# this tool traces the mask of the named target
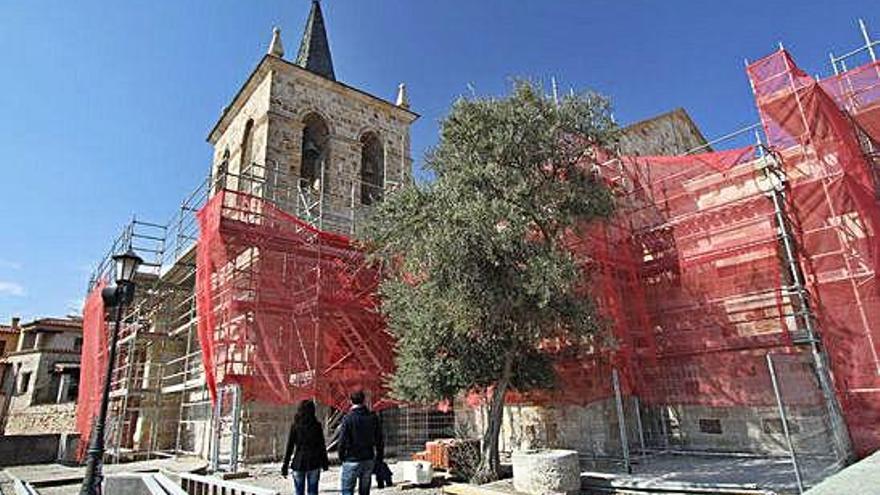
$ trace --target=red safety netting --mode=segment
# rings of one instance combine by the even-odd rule
[[[766,352],[791,353],[792,303],[784,292],[774,206],[764,187],[754,147],[726,151],[677,157],[627,157],[604,164],[600,172],[617,194],[618,211],[610,222],[583,227],[569,236],[568,245],[583,264],[591,293],[607,323],[607,332],[585,349],[556,348],[548,344],[547,350],[555,354],[560,382],[556,391],[511,395],[511,401],[584,404],[612,397],[612,369],[619,372],[621,393],[638,395],[645,405],[764,406],[775,404],[765,359]]]
[[[214,196],[199,213],[200,236],[198,241],[197,288],[198,331],[208,386],[214,398],[219,386],[234,384],[241,386],[244,399],[285,405],[306,398],[314,398],[327,405],[343,406],[351,389],[365,387],[373,394],[374,408],[385,392],[384,378],[393,366],[392,344],[377,309],[376,291],[379,278],[378,271],[366,267],[362,253],[353,246],[348,238],[319,230],[268,202],[244,193],[224,191]]]
[[[880,127],[880,114],[877,110],[877,64],[870,64],[819,83],[803,74],[785,51],[781,50],[748,67],[748,73],[756,92],[758,107],[769,143],[781,153],[790,181],[789,214],[795,218],[803,256],[802,265],[817,313],[820,333],[829,352],[834,380],[856,452],[863,455],[880,447],[880,340],[880,284],[875,277],[880,264],[880,205],[877,201],[876,166],[865,157],[865,148],[876,149],[872,140]]]
[[[586,289],[596,300],[609,330],[589,345],[576,348],[548,341],[544,349],[554,356],[561,383],[555,390],[508,396],[512,402],[587,404],[615,396],[612,377],[616,369],[622,395],[636,395],[647,408],[694,406],[701,410],[746,407],[772,412],[777,404],[766,355],[776,357],[786,405],[805,416],[826,414],[805,339],[805,320],[778,222],[784,217],[808,291],[817,326],[829,352],[834,380],[856,450],[863,454],[880,446],[880,348],[880,293],[875,275],[880,261],[880,210],[876,198],[876,171],[863,155],[859,140],[869,143],[880,127],[880,110],[875,114],[877,64],[818,83],[797,68],[783,50],[748,67],[773,159],[753,147],[683,156],[623,157],[605,162],[597,171],[616,193],[618,210],[610,221],[573,230],[567,240],[589,278]],[[285,404],[309,396],[331,405],[341,405],[350,389],[361,385],[382,396],[385,376],[393,368],[393,345],[375,308],[379,273],[365,268],[362,255],[345,237],[321,231],[249,194],[226,191],[215,196],[199,214],[197,293],[200,338],[209,389],[232,383],[241,385],[246,399]],[[770,167],[780,167],[786,178],[784,197],[772,194],[775,183]]]
[[[838,106],[854,119],[861,128],[875,141],[880,141],[880,62],[873,62],[863,66],[850,70],[818,82],[825,92],[834,99]]]
[[[83,459],[91,437],[91,430],[95,419],[99,412],[104,378],[107,366],[108,336],[104,303],[100,294],[107,283],[103,279],[92,290],[86,298],[83,311],[83,340],[81,356],[81,364],[76,412],[76,431],[80,434],[77,453],[78,459]]]
[[[772,405],[773,397],[763,358],[769,348],[784,353],[791,342],[789,323],[792,305],[782,290],[783,280],[773,203],[765,192],[753,147],[678,157],[623,157],[621,166],[632,179],[633,192],[624,211],[632,224],[634,240],[643,252],[642,278],[657,361],[636,363],[641,379],[640,397],[648,404],[694,404],[711,406]]]
[[[767,354],[775,355],[786,406],[828,415],[804,340],[808,337],[781,235],[771,189],[779,184],[767,173],[768,161],[752,147],[677,157],[625,157],[605,163],[599,171],[618,196],[618,209],[612,221],[572,235],[571,245],[589,276],[591,292],[609,323],[606,339],[579,350],[556,349],[560,389],[538,394],[512,394],[511,400],[584,404],[612,397],[611,372],[618,369],[623,394],[636,394],[645,406],[774,407],[776,399],[768,370]],[[880,293],[875,275],[880,261],[880,208],[877,201],[877,168],[865,158],[864,148],[877,149],[871,141],[880,127],[878,64],[872,64],[818,83],[796,67],[787,53],[781,52],[750,65],[749,70],[775,166],[784,172],[787,193],[778,198],[817,321],[816,330],[827,344],[835,383],[856,452],[862,456],[880,446],[880,348]]]

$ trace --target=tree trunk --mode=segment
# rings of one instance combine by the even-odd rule
[[[502,373],[494,388],[490,402],[488,406],[487,423],[483,434],[480,466],[477,472],[475,482],[480,483],[490,482],[499,479],[500,471],[499,444],[500,433],[503,420],[504,399],[510,383],[512,371],[513,353],[509,352],[506,356]]]

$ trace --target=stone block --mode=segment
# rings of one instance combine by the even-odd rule
[[[142,475],[138,474],[121,473],[119,474],[110,474],[105,477],[103,487],[103,491],[108,495],[151,495],[151,492]]]
[[[407,482],[419,485],[430,484],[433,478],[433,469],[430,462],[422,461],[405,461],[399,463],[401,467],[403,480]]]
[[[105,476],[103,489],[105,494],[110,495],[187,495],[184,490],[163,474],[159,473],[116,473]]]
[[[0,435],[0,467],[34,464],[44,464],[56,462],[58,454],[60,434],[36,434],[32,435]]]

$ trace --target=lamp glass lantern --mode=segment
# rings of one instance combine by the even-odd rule
[[[129,283],[133,282],[136,272],[143,261],[141,257],[136,254],[131,248],[126,252],[112,256],[116,266],[116,283]]]

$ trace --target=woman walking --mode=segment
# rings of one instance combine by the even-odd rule
[[[315,403],[310,400],[305,400],[300,403],[289,433],[284,460],[282,466],[282,474],[286,479],[290,469],[293,473],[294,486],[296,495],[305,495],[306,487],[309,495],[317,495],[321,470],[328,470],[329,464],[322,426],[317,420]]]

